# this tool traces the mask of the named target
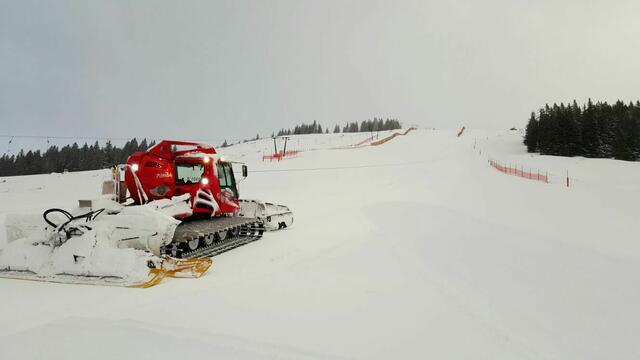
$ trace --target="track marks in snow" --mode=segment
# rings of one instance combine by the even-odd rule
[[[202,329],[198,330],[126,320],[109,320],[102,318],[81,318],[73,317],[51,323],[23,332],[0,338],[0,357],[4,359],[12,359],[16,358],[27,359],[46,358],[50,360],[90,358],[98,360],[103,359],[130,358],[155,359],[175,359],[173,351],[178,350],[182,358],[200,358],[207,354],[213,358],[290,359],[345,359],[327,353],[307,351],[291,345],[275,344],[253,340],[249,338],[222,334],[214,334]],[[66,335],[62,338],[51,338],[51,333],[62,333]],[[37,341],[37,346],[30,346],[25,348],[23,344]]]
[[[480,218],[473,218],[462,213],[415,203],[389,203],[388,208],[410,215],[398,225],[403,226],[415,225],[416,233],[406,237],[399,237],[381,228],[391,253],[396,254],[398,265],[414,267],[417,273],[425,275],[427,282],[434,282],[456,305],[494,337],[505,341],[506,346],[517,350],[520,356],[538,358],[556,358],[561,354],[574,354],[568,358],[581,358],[586,354],[593,358],[600,358],[615,354],[621,359],[631,349],[639,349],[638,345],[626,335],[640,331],[640,314],[629,311],[631,305],[640,302],[640,290],[626,285],[639,269],[638,264],[620,261],[590,250],[564,243],[553,237],[539,237],[514,227],[490,223]],[[609,346],[604,348],[600,344],[604,339]],[[377,214],[369,212],[375,219]]]
[[[403,267],[409,272],[422,278],[423,282],[416,283],[416,287],[435,289],[449,304],[454,306],[460,314],[471,321],[460,323],[461,325],[479,330],[483,333],[480,337],[485,339],[485,341],[496,344],[519,358],[526,359],[546,359],[542,354],[538,353],[535,348],[523,341],[515,338],[508,330],[500,326],[498,321],[487,317],[480,307],[468,299],[478,299],[455,283],[456,279],[448,277],[432,268],[422,252],[427,249],[420,247],[415,247],[414,241],[437,242],[444,241],[445,234],[439,239],[428,238],[430,234],[420,232],[424,227],[428,227],[434,221],[429,217],[434,213],[448,213],[450,210],[434,208],[424,211],[430,207],[424,204],[394,203],[385,204],[391,210],[411,215],[395,226],[414,226],[415,231],[409,236],[397,236],[387,229],[379,228],[378,242],[388,250],[388,255],[396,261],[388,261],[388,266],[392,267],[396,266]],[[456,214],[457,223],[465,223],[463,214]],[[370,209],[369,213],[374,220],[380,217]],[[446,250],[439,256],[447,256]],[[434,323],[433,326],[437,328],[440,324]],[[435,221],[443,221],[442,217]]]

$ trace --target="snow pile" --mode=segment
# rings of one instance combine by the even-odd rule
[[[143,251],[131,249],[124,249],[112,248],[99,243],[99,231],[90,231],[81,236],[72,238],[59,247],[54,247],[39,243],[35,244],[28,239],[23,239],[13,242],[0,252],[0,269],[16,271],[27,271],[32,272],[44,278],[60,274],[102,277],[112,277],[124,279],[128,282],[135,283],[144,281],[147,277],[149,271],[146,265],[151,255]]]
[[[0,250],[8,242],[7,235],[9,229],[5,227],[6,221],[16,221],[15,216],[23,217],[23,219],[35,224],[42,224],[42,213],[49,208],[71,209],[77,206],[79,199],[94,199],[100,192],[102,182],[111,178],[112,174],[110,168],[105,170],[63,173],[56,173],[26,176],[6,177],[0,179]],[[26,236],[16,233],[14,239]],[[29,220],[30,215],[35,221]],[[9,219],[14,216],[13,220]]]
[[[156,201],[140,206],[124,207],[116,203],[102,204],[112,212],[101,214],[95,219],[86,223],[84,219],[75,221],[71,225],[80,228],[81,235],[73,236],[57,247],[56,241],[64,234],[55,229],[47,229],[43,228],[33,231],[26,237],[10,242],[4,249],[0,250],[0,269],[16,271],[30,271],[42,277],[64,274],[86,276],[115,277],[137,282],[145,279],[148,274],[147,261],[154,255],[159,255],[161,246],[171,242],[175,229],[180,222],[172,217],[177,214],[189,213],[191,210],[188,204],[189,194],[173,198]],[[15,228],[20,228],[15,224],[11,224]]]
[[[43,222],[42,214],[7,214],[5,218],[5,229],[7,242],[12,242],[12,241],[28,237],[31,234],[41,230]]]

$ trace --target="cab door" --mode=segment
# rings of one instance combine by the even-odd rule
[[[221,190],[226,189],[232,192],[233,196],[237,199],[239,196],[236,183],[235,178],[232,167],[230,163],[225,163],[217,162],[217,168],[219,184]]]
[[[219,201],[222,213],[235,213],[240,210],[238,198],[238,192],[233,170],[230,163],[219,162],[217,165],[217,172],[220,190]]]

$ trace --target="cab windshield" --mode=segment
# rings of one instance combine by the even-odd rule
[[[204,165],[197,163],[176,163],[176,185],[181,185],[198,183],[202,178],[204,174]]]

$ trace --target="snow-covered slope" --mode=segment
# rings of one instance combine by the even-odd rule
[[[147,290],[93,287],[0,280],[0,358],[109,359],[119,356],[164,359],[196,355],[223,358],[324,358],[571,359],[634,358],[640,354],[636,334],[640,332],[640,289],[635,286],[640,269],[637,206],[640,201],[640,164],[607,160],[549,157],[526,154],[518,132],[488,132],[469,130],[459,139],[454,131],[419,130],[376,147],[333,149],[363,141],[368,135],[318,135],[293,137],[288,148],[312,150],[281,162],[262,162],[263,152],[269,152],[273,143],[267,139],[225,149],[226,156],[248,163],[251,174],[240,186],[241,196],[288,204],[295,213],[295,224],[289,230],[266,234],[262,240],[216,257],[210,273],[201,279],[172,281]],[[77,199],[94,197],[107,171],[0,179],[0,222],[10,212],[38,212],[50,206],[72,207]],[[546,184],[503,174],[486,165],[488,158],[550,172],[553,183]],[[567,172],[577,180],[567,189],[561,177]]]

